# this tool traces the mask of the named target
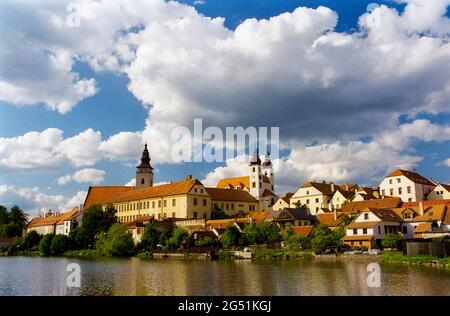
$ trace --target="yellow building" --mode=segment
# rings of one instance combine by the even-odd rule
[[[427,200],[443,200],[450,199],[450,185],[440,183],[442,184],[438,184],[427,196]]]
[[[259,201],[254,198],[248,191],[242,190],[235,190],[216,188],[206,188],[207,193],[211,198],[212,208],[215,210],[220,210],[224,211],[228,215],[235,215],[253,212],[258,211],[259,205]]]

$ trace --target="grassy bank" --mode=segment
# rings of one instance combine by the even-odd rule
[[[380,262],[385,263],[398,263],[416,265],[433,266],[450,269],[450,257],[444,258],[440,258],[429,256],[424,255],[414,256],[408,256],[404,255],[400,252],[389,252],[381,254]]]
[[[259,249],[252,253],[252,259],[261,260],[278,260],[301,259],[313,259],[314,256],[312,252],[304,251],[279,250],[271,249]]]

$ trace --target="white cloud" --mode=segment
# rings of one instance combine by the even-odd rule
[[[133,186],[133,188],[136,184],[136,180],[137,179],[133,178],[124,185],[126,186]]]
[[[140,133],[123,132],[113,135],[108,139],[102,142],[101,132],[88,129],[74,136],[70,137],[64,139],[63,131],[55,128],[50,128],[40,132],[29,132],[21,136],[8,138],[0,138],[0,167],[19,170],[29,170],[41,168],[56,168],[64,165],[68,163],[77,167],[84,166],[91,166],[103,159],[125,162],[130,160],[134,161],[138,159],[143,146]]]
[[[446,166],[450,167],[450,158],[447,159],[441,162],[442,165],[446,165]]]
[[[65,185],[71,182],[83,183],[98,184],[104,181],[105,171],[91,168],[87,168],[75,172],[75,173],[71,175],[67,175],[60,177],[57,181],[59,185]]]
[[[56,211],[66,211],[83,203],[86,196],[87,192],[83,191],[79,191],[73,197],[67,197],[63,195],[53,195],[42,192],[38,187],[28,188],[19,188],[14,186],[4,185],[0,185],[0,204],[10,207],[15,204],[19,205],[22,208],[31,216],[37,216],[39,211],[45,211],[50,209]]]

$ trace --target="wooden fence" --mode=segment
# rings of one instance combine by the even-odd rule
[[[450,256],[450,242],[448,241],[442,242],[438,242],[430,240],[404,240],[402,246],[403,250],[403,254],[408,255],[427,255],[441,258],[445,257]]]

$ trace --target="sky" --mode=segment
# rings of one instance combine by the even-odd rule
[[[0,204],[10,207],[16,203],[32,215],[47,209],[65,210],[82,203],[90,185],[131,185],[144,142],[148,142],[156,183],[178,180],[190,174],[213,187],[220,178],[245,174],[248,166],[237,158],[222,162],[177,162],[172,159],[172,132],[179,126],[192,128],[194,119],[201,118],[205,127],[279,127],[281,153],[276,158],[276,194],[294,191],[305,181],[355,182],[366,185],[378,185],[386,174],[398,168],[414,170],[435,181],[450,183],[450,35],[449,0],[388,0],[384,1],[346,0],[250,0],[165,2],[160,0],[108,1],[5,1],[0,2],[0,179]]]

